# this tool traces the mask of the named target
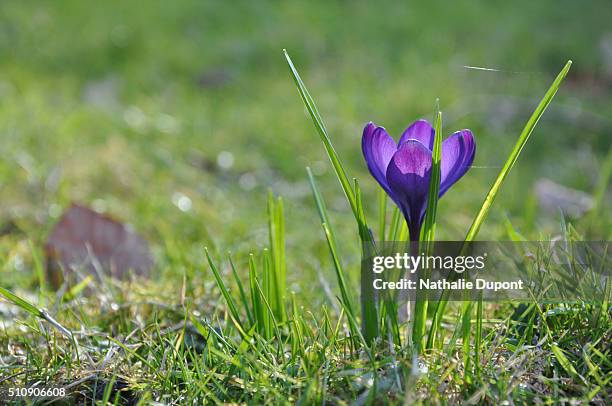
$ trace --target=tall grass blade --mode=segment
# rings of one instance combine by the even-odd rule
[[[292,295],[292,323],[291,323],[293,338],[291,341],[292,349],[292,357],[297,358],[298,354],[304,359],[308,359],[304,355],[304,336],[302,330],[302,318],[301,313],[298,309],[298,307],[295,299],[295,295]]]
[[[341,303],[349,319],[349,327],[351,331],[351,335],[354,337],[363,337],[355,321],[355,308],[352,299],[352,297],[349,293],[344,275],[344,271],[337,253],[336,247],[327,224],[323,223],[322,226],[327,240],[328,246],[333,262],[341,293]]]
[[[292,76],[297,87],[302,100],[312,119],[316,129],[323,143],[329,158],[332,163],[334,170],[346,196],[358,226],[360,238],[363,243],[374,243],[372,235],[368,227],[363,213],[363,209],[357,200],[356,191],[352,188],[346,173],[332,144],[324,124],[316,106],[286,50],[283,50],[287,62]],[[371,325],[372,317],[376,314],[375,310],[376,302],[370,302],[371,297],[368,292],[364,297],[362,289],[362,309],[368,313],[362,315],[364,326],[364,334],[367,340],[375,338],[371,334],[377,333],[377,321],[374,328]],[[366,324],[368,327],[366,332],[365,328]]]
[[[279,294],[279,299],[281,303],[280,312],[280,321],[282,322],[286,321],[286,312],[285,308],[286,294],[286,274],[285,231],[284,205],[283,202],[282,197],[279,196],[277,200],[275,219],[277,235],[276,236],[276,243],[277,245],[276,250],[277,266],[276,270],[278,283],[277,287]]]
[[[41,311],[35,306],[28,301],[22,298],[8,290],[0,286],[0,294],[19,307],[23,310],[35,316],[39,317],[43,317]]]
[[[262,298],[263,303],[268,314],[268,322],[266,334],[267,333],[266,339],[272,338],[272,330],[273,328],[278,339],[277,343],[279,347],[279,353],[280,351],[280,347],[282,344],[282,337],[278,325],[277,321],[275,320],[273,311],[269,303],[266,299],[265,294],[262,290],[261,287],[257,281],[255,281],[256,287],[260,293]]]
[[[473,241],[477,235],[481,226],[485,219],[504,181],[507,177],[514,166],[521,152],[538,122],[552,101],[571,66],[573,61],[569,60],[554,81],[527,122],[510,154],[501,170],[487,195],[466,236],[465,241]]]
[[[228,258],[234,279],[239,289],[239,292],[242,303],[248,318],[251,325],[254,323],[254,319],[244,288],[244,286],[239,276],[236,268],[231,256],[231,253],[227,253]]]
[[[258,283],[257,278],[257,270],[254,255],[250,253],[249,258],[249,282],[252,305],[253,313],[258,332],[265,337],[266,335],[266,328],[267,322],[266,318],[267,314],[264,310],[262,299],[258,288],[257,287]]]
[[[30,314],[45,320],[71,341],[78,357],[78,342],[72,332],[63,326],[56,320],[43,308],[39,308],[34,305],[25,299],[0,286],[0,294],[17,306]]]
[[[572,363],[565,355],[562,349],[553,343],[551,346],[551,350],[555,356],[555,357],[561,366],[567,373],[578,381],[582,381],[583,380],[578,373],[572,364]]]
[[[364,337],[367,343],[371,343],[379,335],[378,324],[378,300],[376,292],[373,286],[373,281],[374,275],[371,270],[361,266],[361,294],[362,328]],[[370,231],[366,226],[365,216],[362,203],[361,192],[358,181],[354,178],[354,187],[359,217],[360,233],[362,244],[362,258],[365,256],[367,247],[365,241],[372,241],[373,239]]]
[[[532,114],[522,131],[516,143],[497,177],[484,200],[465,238],[466,243],[474,241],[503,183],[511,171],[537,123],[545,111],[552,101],[571,66],[572,62],[570,59],[557,76]],[[437,305],[429,333],[427,346],[431,348],[434,344],[436,334],[441,322],[447,304],[448,292],[445,292]]]
[[[62,301],[71,300],[75,298],[86,288],[94,281],[93,275],[88,275],[79,282],[70,288],[62,298]]]
[[[432,164],[427,206],[427,210],[425,215],[423,231],[421,240],[427,243],[429,248],[435,239],[435,231],[437,210],[440,186],[441,172],[441,132],[442,114],[439,110],[436,115],[435,128],[435,135],[432,156]]]
[[[357,217],[357,207],[354,192],[351,187],[350,182],[335,150],[332,144],[324,124],[316,106],[286,50],[283,51],[292,76],[302,100],[312,119],[316,129],[323,143],[331,162],[337,177],[348,200],[355,217]]]
[[[270,190],[268,197],[268,208],[269,238],[272,273],[272,285],[270,286],[271,294],[269,300],[274,312],[276,319],[283,323],[286,319],[285,303],[286,277],[285,246],[284,226],[283,203],[280,197],[275,201],[274,196]]]
[[[391,220],[389,226],[387,237],[387,241],[396,241],[399,234],[403,217],[398,207],[394,205],[393,208]]]
[[[462,350],[464,362],[464,381],[468,384],[472,382],[472,373],[471,369],[472,359],[470,348],[470,344],[471,319],[472,309],[473,303],[469,301],[465,301],[463,304],[462,315],[461,319],[462,323],[461,331],[462,335]]]
[[[349,287],[346,281],[346,277],[337,250],[336,241],[335,236],[330,224],[326,206],[317,185],[311,170],[307,167],[307,173],[313,196],[321,222],[335,270],[338,284],[341,294],[341,300],[347,312],[351,312],[352,316],[356,314],[355,307]]]
[[[322,223],[322,227],[324,231],[334,266],[341,294],[342,301],[346,307],[347,311],[354,315],[355,313],[355,307],[352,300],[352,297],[349,292],[345,277],[345,273],[338,254],[337,249],[330,230],[326,223]]]
[[[39,251],[35,246],[32,240],[28,240],[28,244],[31,252],[34,265],[34,268],[36,272],[37,278],[39,283],[40,293],[43,293],[47,291],[47,281],[43,264],[41,259],[41,255]]]
[[[425,215],[423,232],[420,240],[425,249],[426,255],[430,255],[432,250],[435,239],[435,234],[436,218],[439,194],[441,173],[441,133],[442,113],[438,110],[436,114],[434,144],[432,154],[432,166],[427,205],[427,210]],[[412,340],[417,353],[421,351],[422,342],[425,335],[428,305],[428,298],[426,293],[421,293],[416,297],[415,307],[414,322],[412,331],[413,335]],[[423,276],[428,279],[428,274]],[[423,271],[428,273],[428,269]]]
[[[266,312],[267,316],[265,320],[266,322],[266,337],[270,339],[272,330],[272,321],[270,316],[273,314],[271,302],[276,303],[275,287],[276,283],[275,278],[276,276],[272,266],[269,250],[264,248],[262,254],[262,287],[257,282],[258,289],[261,295],[261,300],[264,305],[264,309],[268,308],[272,313]]]
[[[234,301],[225,285],[221,276],[213,260],[207,247],[205,247],[205,253],[210,267],[216,282],[228,306],[232,318],[234,318],[237,323],[241,324],[241,318]],[[239,326],[244,330],[243,325]]]
[[[475,346],[474,355],[474,364],[476,371],[477,377],[480,378],[480,358],[482,347],[482,334],[483,312],[483,307],[482,292],[479,293],[479,299],[477,303],[476,316]]]
[[[387,196],[386,192],[381,188],[379,188],[378,194],[379,200],[378,198],[378,203],[379,212],[378,210],[379,232],[379,241],[385,241],[386,226]]]
[[[315,203],[321,222],[327,224],[330,230],[330,232],[335,242],[335,237],[327,211],[327,207],[319,190],[311,170],[309,166],[306,169],[309,182]]]

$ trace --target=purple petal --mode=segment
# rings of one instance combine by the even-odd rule
[[[404,132],[401,137],[399,141],[398,145],[401,145],[410,139],[419,141],[420,142],[431,151],[433,150],[433,146],[435,130],[427,120],[421,119],[411,124]]]
[[[391,160],[387,169],[386,176],[390,188],[396,197],[396,201],[400,207],[408,223],[410,234],[410,238],[414,240],[419,238],[420,228],[426,208],[429,188],[432,159],[431,151],[426,148],[421,142],[414,140],[409,140],[401,145]]]
[[[362,151],[369,170],[372,175],[389,195],[395,200],[393,194],[390,189],[385,175],[389,163],[397,149],[395,142],[388,134],[383,127],[379,127],[371,122],[364,127],[362,139]]]
[[[471,166],[474,159],[476,147],[473,135],[470,130],[460,130],[442,142],[441,173],[441,182],[439,195],[441,196],[456,182],[464,175]]]

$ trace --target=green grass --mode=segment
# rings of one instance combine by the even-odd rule
[[[360,152],[361,129],[368,119],[385,126],[395,138],[416,117],[431,118],[436,97],[444,114],[443,136],[458,128],[472,128],[478,145],[475,167],[437,204],[435,228],[436,240],[462,240],[530,114],[568,57],[574,60],[571,73],[538,125],[478,231],[480,239],[536,239],[601,240],[611,238],[610,194],[612,109],[607,4],[546,1],[492,4],[470,2],[402,5],[318,2],[307,7],[301,2],[238,2],[233,5],[199,1],[142,3],[113,1],[96,4],[65,0],[53,2],[3,2],[0,6],[0,112],[0,284],[13,301],[0,300],[0,394],[10,386],[65,386],[78,400],[123,403],[132,400],[187,403],[193,400],[212,402],[335,404],[358,402],[488,403],[581,402],[610,403],[611,370],[609,302],[556,305],[474,305],[469,318],[455,302],[438,315],[437,340],[417,358],[388,302],[371,311],[367,334],[361,333],[359,236],[364,239],[365,220],[376,236],[406,240],[407,229],[368,174]],[[157,263],[151,280],[132,284],[87,282],[58,297],[44,284],[42,254],[46,235],[60,213],[74,199],[130,222],[152,243]],[[542,177],[592,194],[595,208],[583,217],[563,219],[538,207],[533,185]],[[334,150],[322,148],[281,56],[283,47],[289,50],[318,105],[313,112]],[[222,151],[232,152],[235,163],[228,169],[216,162]],[[428,330],[435,310],[430,303],[423,316]],[[463,65],[497,68],[500,72],[466,69]],[[347,172],[339,186],[335,173]],[[332,156],[342,156],[342,170]]]

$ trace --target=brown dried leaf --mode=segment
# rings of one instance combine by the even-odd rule
[[[141,237],[123,224],[81,205],[72,204],[54,227],[48,238],[46,249],[48,278],[57,290],[61,284],[62,280],[67,280],[69,284],[75,283],[77,274],[85,275],[92,274],[98,278],[102,275],[111,276],[116,279],[126,279],[131,273],[141,276],[148,276],[153,263],[152,256],[147,242]]]

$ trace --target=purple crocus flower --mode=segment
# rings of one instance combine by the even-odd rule
[[[432,154],[435,130],[427,120],[417,120],[406,129],[397,144],[388,134],[385,129],[370,122],[365,126],[362,139],[362,149],[369,171],[395,203],[401,210],[408,224],[411,241],[418,241],[427,206],[432,162]],[[472,131],[465,129],[454,133],[441,144],[441,180],[439,193],[440,197],[467,172],[473,162],[476,147]]]

